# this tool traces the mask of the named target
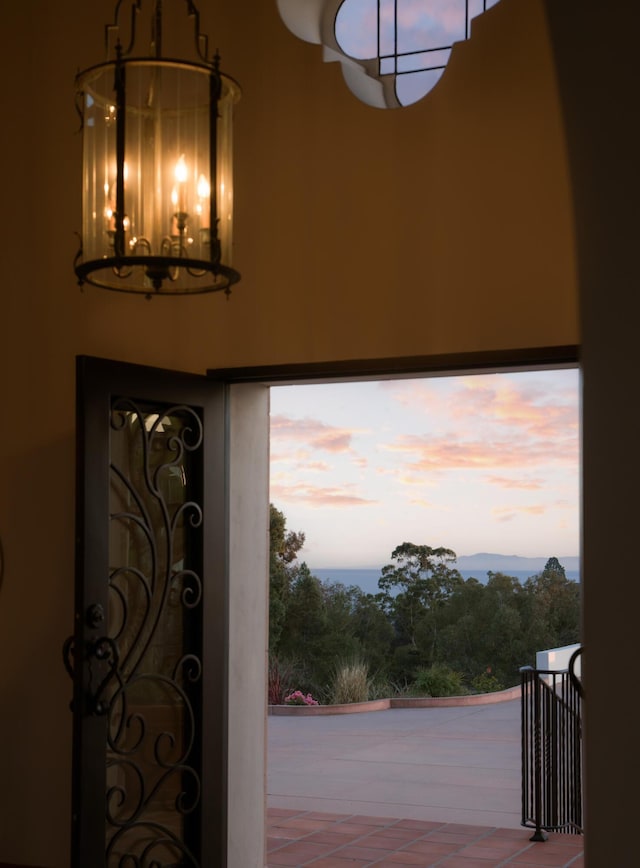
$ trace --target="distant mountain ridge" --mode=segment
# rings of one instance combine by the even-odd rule
[[[528,575],[533,575],[543,570],[549,558],[555,556],[543,557],[528,557],[481,552],[472,555],[458,556],[454,566],[461,571],[503,572],[511,570],[516,570],[520,572],[531,571]],[[345,570],[354,571],[381,571],[383,565],[371,565],[352,567],[319,567],[315,570],[332,572],[332,573]],[[567,572],[580,572],[580,558],[576,556],[567,556],[563,557],[555,555]]]
[[[497,572],[507,572],[511,570],[524,571],[531,570],[531,575],[543,570],[549,558],[543,557],[524,557],[516,555],[505,555],[494,553],[478,553],[471,555],[457,557],[456,566],[461,571],[477,570]],[[580,558],[576,556],[556,556],[561,565],[568,571],[580,571]]]
[[[472,555],[458,557],[455,566],[465,580],[474,578],[485,585],[488,581],[488,572],[505,574],[517,579],[522,585],[529,578],[542,572],[549,558],[530,558],[513,555],[504,555],[493,553],[479,553]],[[381,567],[351,568],[310,568],[312,573],[323,581],[338,582],[348,586],[356,585],[366,593],[376,594],[379,590],[378,582],[381,574]],[[580,581],[580,560],[578,556],[557,557],[566,572],[567,580]]]

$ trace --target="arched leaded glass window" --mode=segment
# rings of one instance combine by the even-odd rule
[[[354,94],[368,105],[390,108],[410,105],[423,98],[436,84],[445,68],[454,43],[470,38],[472,19],[496,4],[500,0],[277,0],[281,17],[290,30],[302,39],[323,45],[325,61],[337,60],[341,62],[345,80]]]

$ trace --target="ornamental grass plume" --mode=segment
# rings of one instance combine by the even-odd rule
[[[353,659],[341,662],[336,667],[332,687],[332,701],[336,704],[341,704],[368,701],[370,689],[370,682],[367,663],[357,657]]]

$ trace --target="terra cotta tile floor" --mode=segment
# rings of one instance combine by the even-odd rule
[[[518,866],[524,868],[584,868],[582,835],[549,834],[545,843],[530,842],[532,829],[506,829],[419,820],[350,815],[277,808],[268,809],[267,868],[300,868],[308,866],[319,868],[396,868],[404,866],[459,868],[497,868],[501,866]]]

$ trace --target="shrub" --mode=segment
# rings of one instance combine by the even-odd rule
[[[372,700],[381,699],[387,699],[396,696],[402,695],[403,691],[403,687],[389,680],[389,678],[383,675],[378,674],[369,679],[368,699]]]
[[[492,674],[490,669],[487,670],[472,680],[472,688],[479,693],[487,693],[500,691],[504,689],[504,685]]]
[[[418,669],[410,691],[415,695],[437,697],[462,695],[468,692],[464,685],[462,675],[442,663],[434,663],[431,667]]]
[[[369,687],[368,666],[363,660],[356,658],[346,660],[337,664],[333,678],[331,695],[333,704],[339,704],[368,701],[369,696]]]
[[[295,664],[290,662],[281,660],[274,656],[269,658],[268,673],[268,703],[271,705],[280,705],[284,704],[285,698],[291,691],[297,679],[297,668]]]
[[[392,680],[399,683],[407,679],[407,677],[421,667],[425,666],[426,662],[419,650],[410,645],[400,645],[394,649],[390,664],[389,673]]]

